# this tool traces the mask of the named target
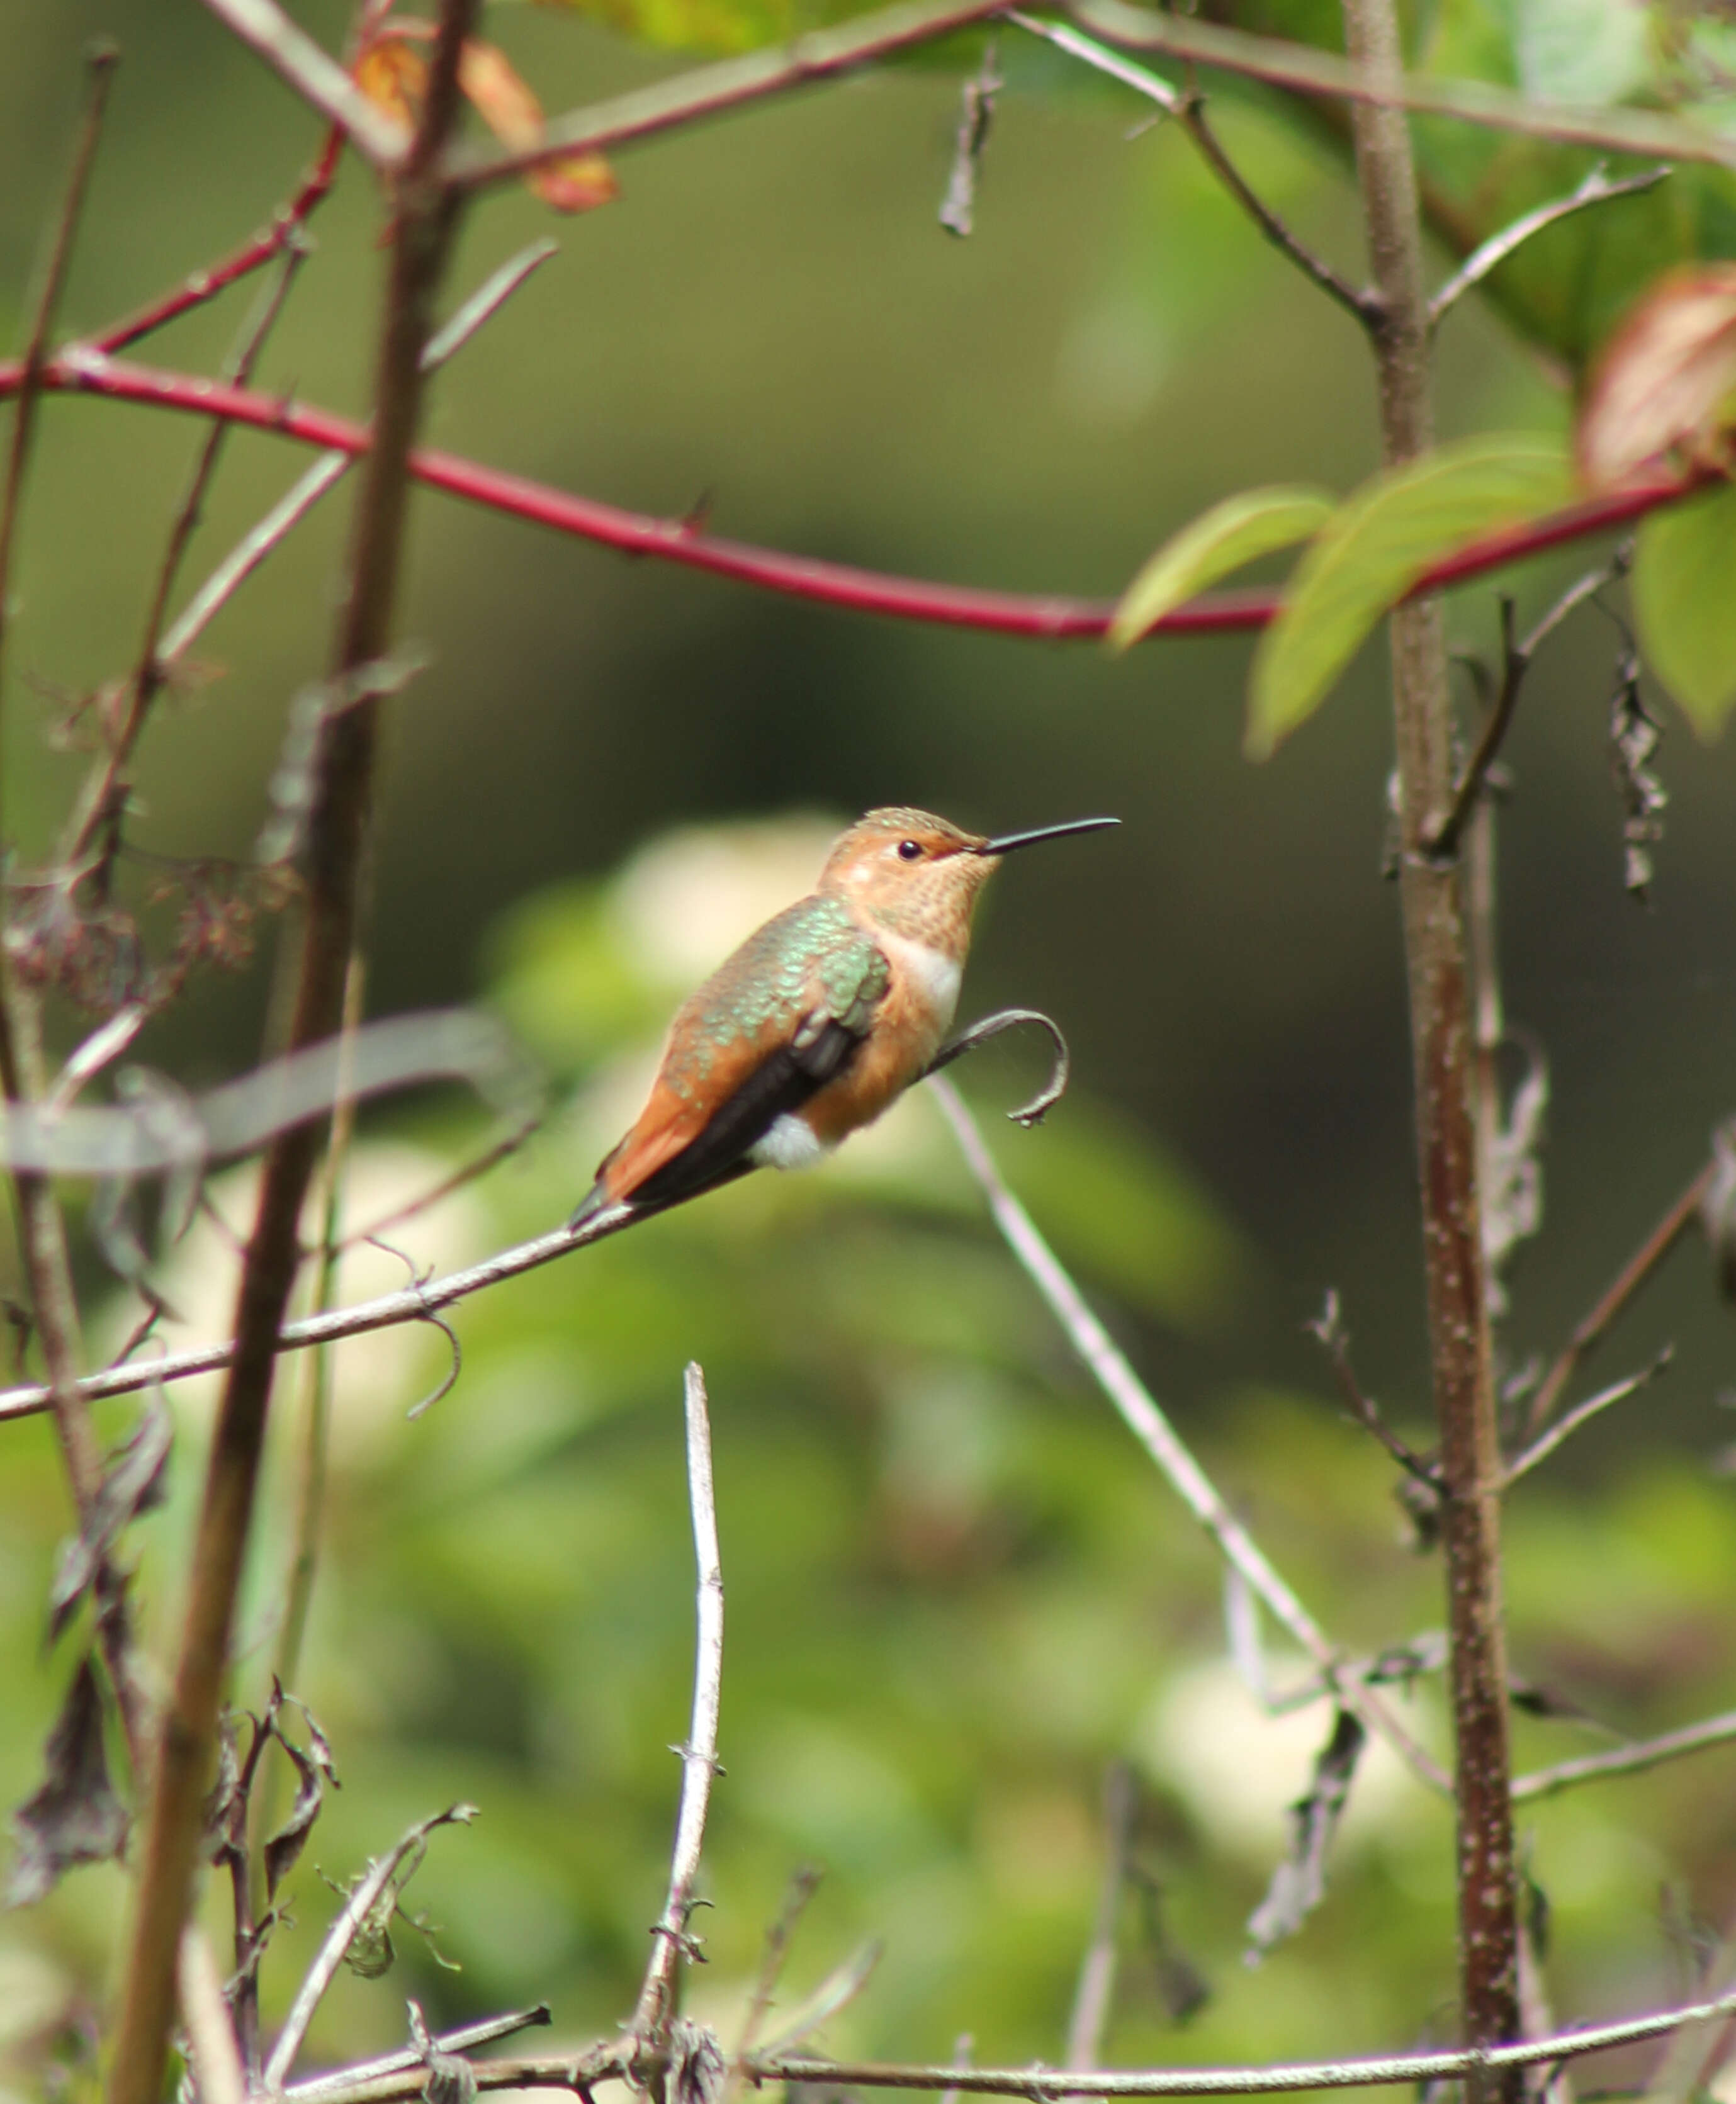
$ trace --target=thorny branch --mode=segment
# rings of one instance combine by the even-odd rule
[[[1346,1671],[1346,1663],[1227,1506],[1126,1358],[1113,1342],[1025,1211],[1001,1179],[969,1112],[951,1084],[937,1077],[930,1082],[972,1175],[984,1192],[998,1229],[1044,1299],[1078,1353],[1133,1433],[1225,1558],[1317,1666],[1337,1700],[1391,1745],[1423,1783],[1442,1792],[1450,1786],[1439,1767],[1366,1684]]]
[[[410,457],[409,474],[444,493],[623,553],[663,559],[807,600],[860,613],[1049,640],[1100,640],[1108,631],[1115,603],[1051,594],[1027,595],[905,577],[743,543],[697,528],[691,517],[660,518],[571,493],[435,449],[420,449]],[[42,368],[41,387],[225,419],[324,449],[363,456],[371,444],[366,427],[326,411],[189,375],[115,361],[88,345],[73,345]],[[1639,477],[1617,493],[1573,504],[1542,519],[1484,536],[1430,568],[1412,587],[1411,597],[1425,596],[1543,552],[1625,526],[1704,488],[1712,471],[1693,466]],[[1245,632],[1265,627],[1282,609],[1282,595],[1257,589],[1210,592],[1166,615],[1149,632],[1167,635]],[[17,362],[0,362],[0,399],[16,393],[22,375]]]
[[[683,1780],[666,1901],[654,1931],[652,1954],[631,2026],[632,2035],[652,2050],[666,2047],[676,2006],[676,1981],[680,1959],[700,1955],[689,1928],[713,1779],[719,1772],[716,1749],[721,1684],[724,1607],[707,1396],[703,1371],[690,1362],[683,1375],[689,1493],[698,1578],[695,1677],[689,1741],[677,1750],[683,1764]]]

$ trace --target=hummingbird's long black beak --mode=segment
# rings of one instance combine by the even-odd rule
[[[1118,826],[1121,822],[1114,817],[1096,817],[1047,826],[988,840],[976,852],[981,855],[997,857],[1031,845],[1063,836],[1091,832]]]

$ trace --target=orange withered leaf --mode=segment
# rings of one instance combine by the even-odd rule
[[[538,99],[498,47],[475,39],[466,42],[461,60],[460,86],[484,122],[510,151],[527,153],[539,145],[545,137],[545,118]],[[570,213],[589,210],[613,200],[618,189],[612,168],[602,154],[582,153],[565,156],[526,172],[527,187],[553,208]]]
[[[590,210],[612,201],[618,194],[618,184],[609,161],[599,152],[572,154],[528,172],[526,182],[535,194],[556,210],[572,214]]]
[[[415,129],[427,94],[427,64],[422,54],[403,35],[389,35],[376,38],[362,53],[353,68],[353,78],[369,102],[408,130]]]
[[[1725,459],[1736,426],[1736,263],[1694,265],[1662,277],[1625,320],[1600,356],[1587,390],[1578,426],[1577,448],[1581,471],[1593,488],[1616,485],[1660,457],[1678,452],[1702,461]]]

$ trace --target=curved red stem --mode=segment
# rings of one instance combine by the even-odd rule
[[[628,554],[667,560],[837,608],[1054,641],[1101,637],[1114,603],[1055,595],[1026,595],[903,577],[765,548],[711,534],[694,520],[640,514],[432,448],[413,453],[409,471],[426,484],[514,517]],[[369,448],[367,427],[321,408],[199,377],[118,360],[87,345],[73,345],[42,368],[38,384],[44,391],[87,394],[212,417],[356,457]],[[1702,486],[1704,473],[1657,473],[1622,490],[1478,539],[1426,573],[1412,596],[1478,577],[1567,543],[1620,528]],[[1206,594],[1167,614],[1154,631],[1168,635],[1258,631],[1282,609],[1282,593],[1246,589]],[[0,362],[0,400],[17,391],[23,373],[20,363]]]

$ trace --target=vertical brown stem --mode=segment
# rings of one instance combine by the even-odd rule
[[[306,894],[289,1049],[330,1036],[341,1022],[344,981],[357,925],[377,740],[379,702],[358,689],[357,675],[388,648],[403,552],[409,456],[423,399],[422,358],[460,203],[439,176],[439,159],[457,120],[458,61],[480,0],[444,0],[425,112],[391,202],[395,215],[375,387],[375,422],[355,516],[333,661],[332,701],[316,751],[304,866]],[[189,1906],[234,1609],[250,1527],[280,1326],[298,1267],[300,1215],[323,1136],[312,1123],[279,1134],[268,1152],[239,1290],[234,1351],[214,1433],[196,1534],[180,1658],[161,1726],[109,2093],[110,2104],[157,2104],[173,2005],[176,1953]]]
[[[1447,659],[1439,604],[1430,599],[1398,608],[1390,624],[1403,844],[1401,889],[1412,1041],[1431,1364],[1444,1478],[1443,1519],[1457,1758],[1456,1794],[1462,2023],[1467,2044],[1491,2044],[1518,2037],[1518,1956],[1499,1536],[1499,1455],[1480,1222],[1469,965],[1459,867],[1430,860],[1423,840],[1432,813],[1450,807],[1453,783]],[[1352,121],[1373,278],[1384,310],[1376,336],[1383,456],[1390,464],[1415,457],[1434,443],[1429,337],[1415,176],[1405,116],[1397,108],[1358,105]],[[1354,62],[1397,81],[1402,62],[1392,0],[1344,0],[1346,48]],[[1521,2097],[1523,2078],[1514,2070],[1470,2082],[1471,2097]]]

